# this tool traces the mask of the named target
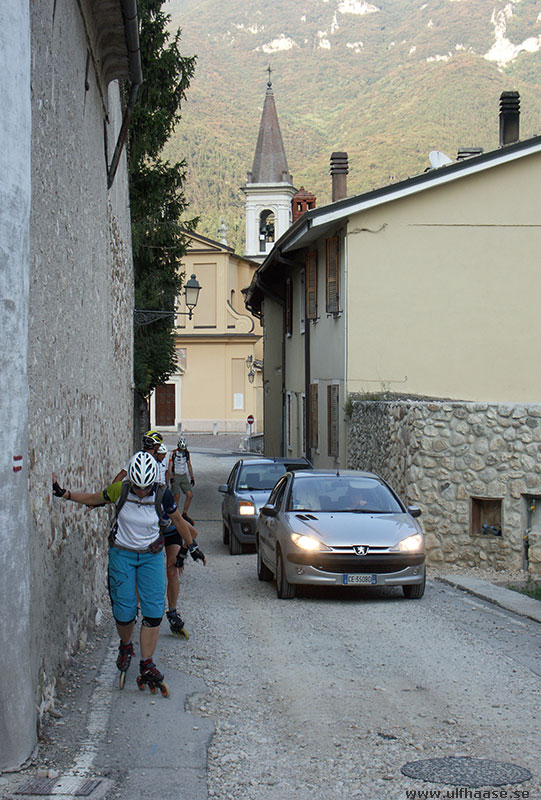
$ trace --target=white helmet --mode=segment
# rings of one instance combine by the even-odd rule
[[[184,436],[180,436],[177,445],[178,449],[183,450],[187,449],[187,445],[186,440]]]
[[[149,452],[139,451],[131,458],[128,468],[128,477],[131,483],[138,488],[147,488],[151,486],[156,482],[157,476],[157,464],[155,459]]]
[[[159,447],[157,451],[158,454],[167,454],[168,451],[166,445],[162,442]]]

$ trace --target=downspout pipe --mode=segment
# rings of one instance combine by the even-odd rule
[[[112,186],[124,146],[126,142],[130,120],[136,103],[138,91],[143,79],[140,53],[139,26],[137,7],[137,0],[120,0],[122,8],[126,41],[128,52],[129,75],[130,85],[128,102],[125,109],[120,130],[111,162],[108,168],[108,190]]]

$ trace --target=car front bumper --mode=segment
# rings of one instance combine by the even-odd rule
[[[244,516],[236,515],[231,516],[231,524],[234,535],[241,543],[255,543],[255,538],[257,515],[246,515]]]
[[[423,583],[425,576],[425,558],[423,554],[405,557],[391,557],[388,564],[380,558],[376,560],[368,557],[365,561],[362,557],[347,559],[342,558],[334,564],[323,560],[316,566],[312,563],[313,557],[298,553],[288,553],[286,559],[285,569],[287,580],[293,584],[330,585],[345,586],[344,575],[371,575],[373,583],[361,584],[348,583],[347,585],[366,585],[389,586],[415,585]]]

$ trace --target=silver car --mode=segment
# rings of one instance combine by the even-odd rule
[[[425,588],[425,550],[422,530],[416,518],[422,513],[417,506],[405,507],[387,483],[375,474],[363,472],[311,470],[286,474],[277,482],[267,502],[261,509],[256,526],[257,573],[260,580],[269,581],[275,578],[278,597],[285,599],[294,597],[297,585],[342,586],[401,586],[405,598],[422,598]]]
[[[227,483],[218,487],[218,491],[223,494],[222,508],[223,530],[223,543],[228,545],[230,554],[235,555],[242,553],[246,545],[253,545],[255,541],[255,529],[257,516],[261,507],[265,504],[276,482],[289,470],[301,469],[306,470],[312,467],[307,458],[286,458],[252,457],[238,460],[231,471]]]

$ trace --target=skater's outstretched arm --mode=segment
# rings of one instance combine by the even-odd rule
[[[90,506],[95,506],[102,505],[106,502],[112,502],[111,500],[106,501],[101,491],[93,493],[74,491],[62,488],[56,480],[55,474],[53,472],[53,494],[65,500],[70,500],[79,504]]]

